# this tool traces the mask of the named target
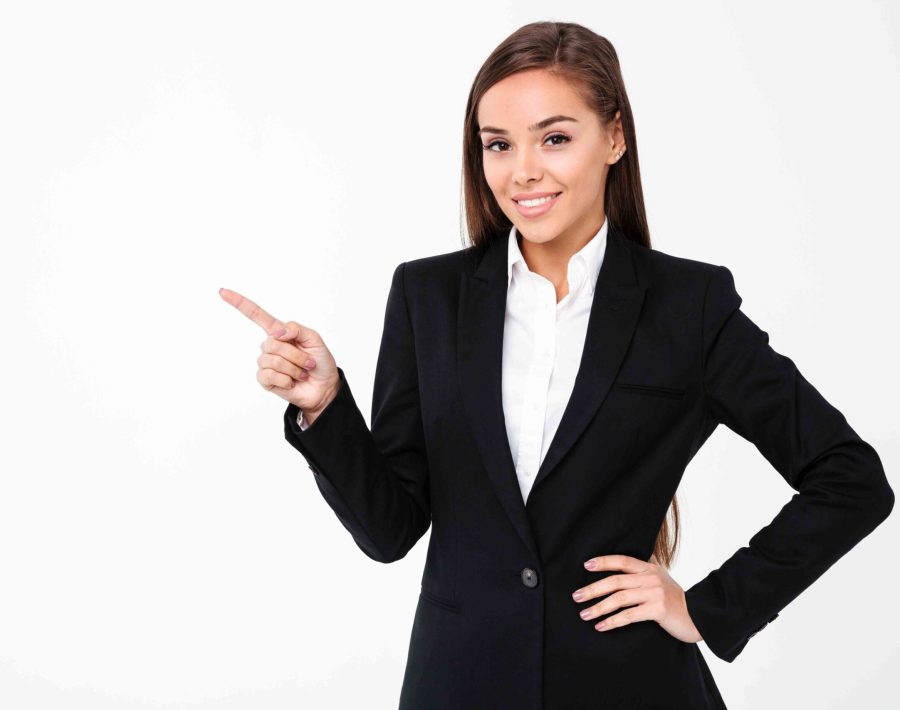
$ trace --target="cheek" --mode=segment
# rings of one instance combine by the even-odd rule
[[[497,161],[485,160],[483,170],[486,182],[495,196],[502,192],[505,184],[506,177],[503,170],[495,164]]]
[[[595,199],[602,185],[602,171],[598,166],[597,161],[591,162],[581,160],[573,161],[569,165],[560,166],[559,178],[568,188],[573,198],[577,201],[584,201],[589,202]]]

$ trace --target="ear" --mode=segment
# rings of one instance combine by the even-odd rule
[[[621,112],[619,109],[616,113],[610,128],[610,138],[614,141],[616,146],[624,146],[625,137],[624,136],[624,131],[621,119]]]

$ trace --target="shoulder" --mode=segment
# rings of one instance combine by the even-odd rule
[[[445,286],[454,287],[458,285],[461,273],[471,273],[478,264],[479,255],[474,246],[453,251],[422,257],[415,258],[404,262],[395,268],[402,273],[406,289],[426,288],[431,290]]]
[[[701,313],[710,302],[724,303],[730,310],[740,304],[741,298],[736,292],[732,273],[726,266],[707,261],[677,255],[657,249],[650,249],[635,242],[627,241],[638,282],[647,286],[649,299],[673,313]]]
[[[416,273],[438,273],[444,271],[457,273],[477,266],[479,254],[475,247],[470,246],[465,248],[443,253],[411,259],[405,262],[407,272]]]
[[[630,240],[625,240],[632,257],[639,279],[645,281],[650,285],[661,282],[698,283],[706,284],[720,266],[714,263],[677,255],[656,249],[651,249]]]

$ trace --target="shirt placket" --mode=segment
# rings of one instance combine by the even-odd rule
[[[530,284],[533,296],[533,349],[526,379],[517,461],[517,468],[525,477],[533,477],[537,473],[541,460],[550,379],[552,372],[555,353],[556,327],[556,296],[552,284],[534,278]]]

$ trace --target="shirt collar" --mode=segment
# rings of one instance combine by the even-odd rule
[[[608,218],[605,217],[603,223],[597,233],[577,252],[570,259],[568,267],[568,277],[570,281],[577,278],[579,269],[583,269],[588,276],[587,283],[587,289],[589,293],[593,293],[605,253],[606,242],[608,229]],[[527,271],[528,267],[518,245],[516,228],[513,224],[508,236],[508,254],[507,265],[508,287],[511,283],[514,268]]]

